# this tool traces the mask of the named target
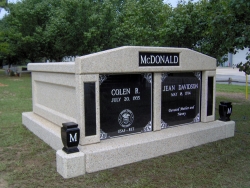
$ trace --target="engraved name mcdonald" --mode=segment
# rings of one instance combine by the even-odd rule
[[[139,52],[139,66],[179,66],[179,53],[159,53],[143,52]]]

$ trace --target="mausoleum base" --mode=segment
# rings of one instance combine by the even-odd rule
[[[57,168],[57,172],[65,178],[70,178],[82,175],[86,174],[85,173],[85,158],[84,153],[80,152],[68,154],[63,151],[64,150],[58,150],[56,153],[56,160]]]
[[[234,136],[235,124],[234,120],[225,122],[219,120],[205,123],[202,122],[173,127],[158,131],[132,135],[104,140],[97,144],[86,145],[78,147],[80,151],[78,154],[65,154],[60,151],[57,152],[57,168],[59,173],[65,178],[69,178],[81,175],[85,173],[89,173],[107,169],[148,159],[175,152],[208,143]],[[23,113],[23,124],[30,130],[54,149],[59,151],[63,147],[60,134],[60,127],[41,117],[32,112]],[[75,160],[79,160],[80,162],[75,163]]]
[[[32,132],[45,142],[55,150],[59,150],[63,148],[63,144],[61,138],[61,128],[55,124],[32,112],[26,112],[22,113],[22,124],[24,125]]]

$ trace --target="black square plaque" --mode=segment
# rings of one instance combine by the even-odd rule
[[[100,117],[101,135],[101,139],[103,139],[129,134],[152,131],[152,89],[152,73],[146,73],[144,74],[133,74],[111,75],[100,75],[99,84],[100,82]]]
[[[201,76],[201,72],[196,72],[194,73],[169,73],[171,74],[166,73],[162,74],[162,108],[161,112],[162,124],[162,128],[166,128],[169,126],[191,123],[200,122],[200,98]]]

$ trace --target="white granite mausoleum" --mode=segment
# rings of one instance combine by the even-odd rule
[[[150,47],[125,46],[76,58],[76,62],[44,63],[28,63],[28,70],[32,71],[32,79],[33,111],[22,113],[22,122],[27,128],[56,150],[57,164],[57,170],[65,179],[89,173],[107,169],[179,151],[207,143],[234,136],[235,122],[215,120],[216,72],[216,59],[191,50],[183,48]],[[67,154],[62,150],[61,131],[62,123],[73,122],[77,124],[80,130],[79,153]],[[113,79],[116,79],[121,75],[130,75],[132,80],[127,83],[126,87],[119,87],[119,82],[113,87],[112,80],[104,81],[114,75],[119,75]],[[145,98],[150,105],[143,101],[142,89],[149,94]],[[111,130],[114,126],[121,127],[116,132],[112,130],[109,135],[105,130]],[[92,94],[87,93],[86,86],[92,84]],[[180,100],[181,95],[194,95],[190,103],[188,96]],[[136,110],[131,109],[135,100],[139,100]],[[130,89],[129,84],[133,82],[134,76],[139,79]],[[110,122],[113,118],[117,123],[105,125],[104,121]],[[91,104],[87,105],[89,97],[93,99]],[[146,117],[148,123],[140,125]],[[137,117],[145,113],[149,113],[139,119]],[[140,88],[139,81],[146,86]],[[129,99],[131,103],[124,103],[125,99]],[[103,102],[109,97],[113,97],[109,101]],[[118,110],[116,116],[116,108],[111,105],[116,105]],[[164,121],[165,113],[169,113]],[[107,84],[104,88],[103,82]],[[191,119],[190,123],[185,123]]]

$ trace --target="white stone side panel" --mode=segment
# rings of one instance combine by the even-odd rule
[[[75,78],[74,74],[57,73],[39,72],[32,72],[32,80],[48,83],[55,84],[55,85],[59,85],[71,87],[76,87]]]
[[[215,119],[215,113],[216,95],[216,71],[203,71],[202,74],[202,89],[201,106],[201,121],[204,122],[214,121]],[[208,77],[213,77],[213,109],[212,114],[211,116],[207,116],[207,109],[208,91]]]
[[[161,83],[162,85],[161,80],[162,74],[160,73],[154,73],[153,93],[153,101],[152,105],[153,111],[153,131],[160,131],[161,129]]]
[[[216,113],[215,109],[216,105],[215,107],[216,103],[216,70],[214,71],[207,71],[208,78],[209,77],[213,77],[213,109],[212,114],[211,116],[207,116],[207,121],[214,121],[215,119],[215,113]]]
[[[75,74],[62,74],[38,72],[32,72],[32,83],[33,89],[32,87],[33,97],[33,112],[56,124],[61,127],[63,123],[72,121],[76,123],[76,102],[75,79]]]
[[[100,107],[99,100],[99,75],[97,74],[91,74],[87,75],[76,75],[76,83],[77,83],[76,87],[77,113],[77,118],[78,126],[80,129],[80,143],[78,144],[83,145],[92,144],[100,142],[100,110],[99,105]],[[90,136],[85,137],[85,114],[84,95],[84,83],[92,83],[94,82],[95,83],[96,107],[96,135]]]
[[[206,122],[207,112],[207,99],[208,101],[207,94],[208,91],[207,86],[208,82],[207,71],[203,71],[202,74],[202,84],[201,99],[201,122]]]

